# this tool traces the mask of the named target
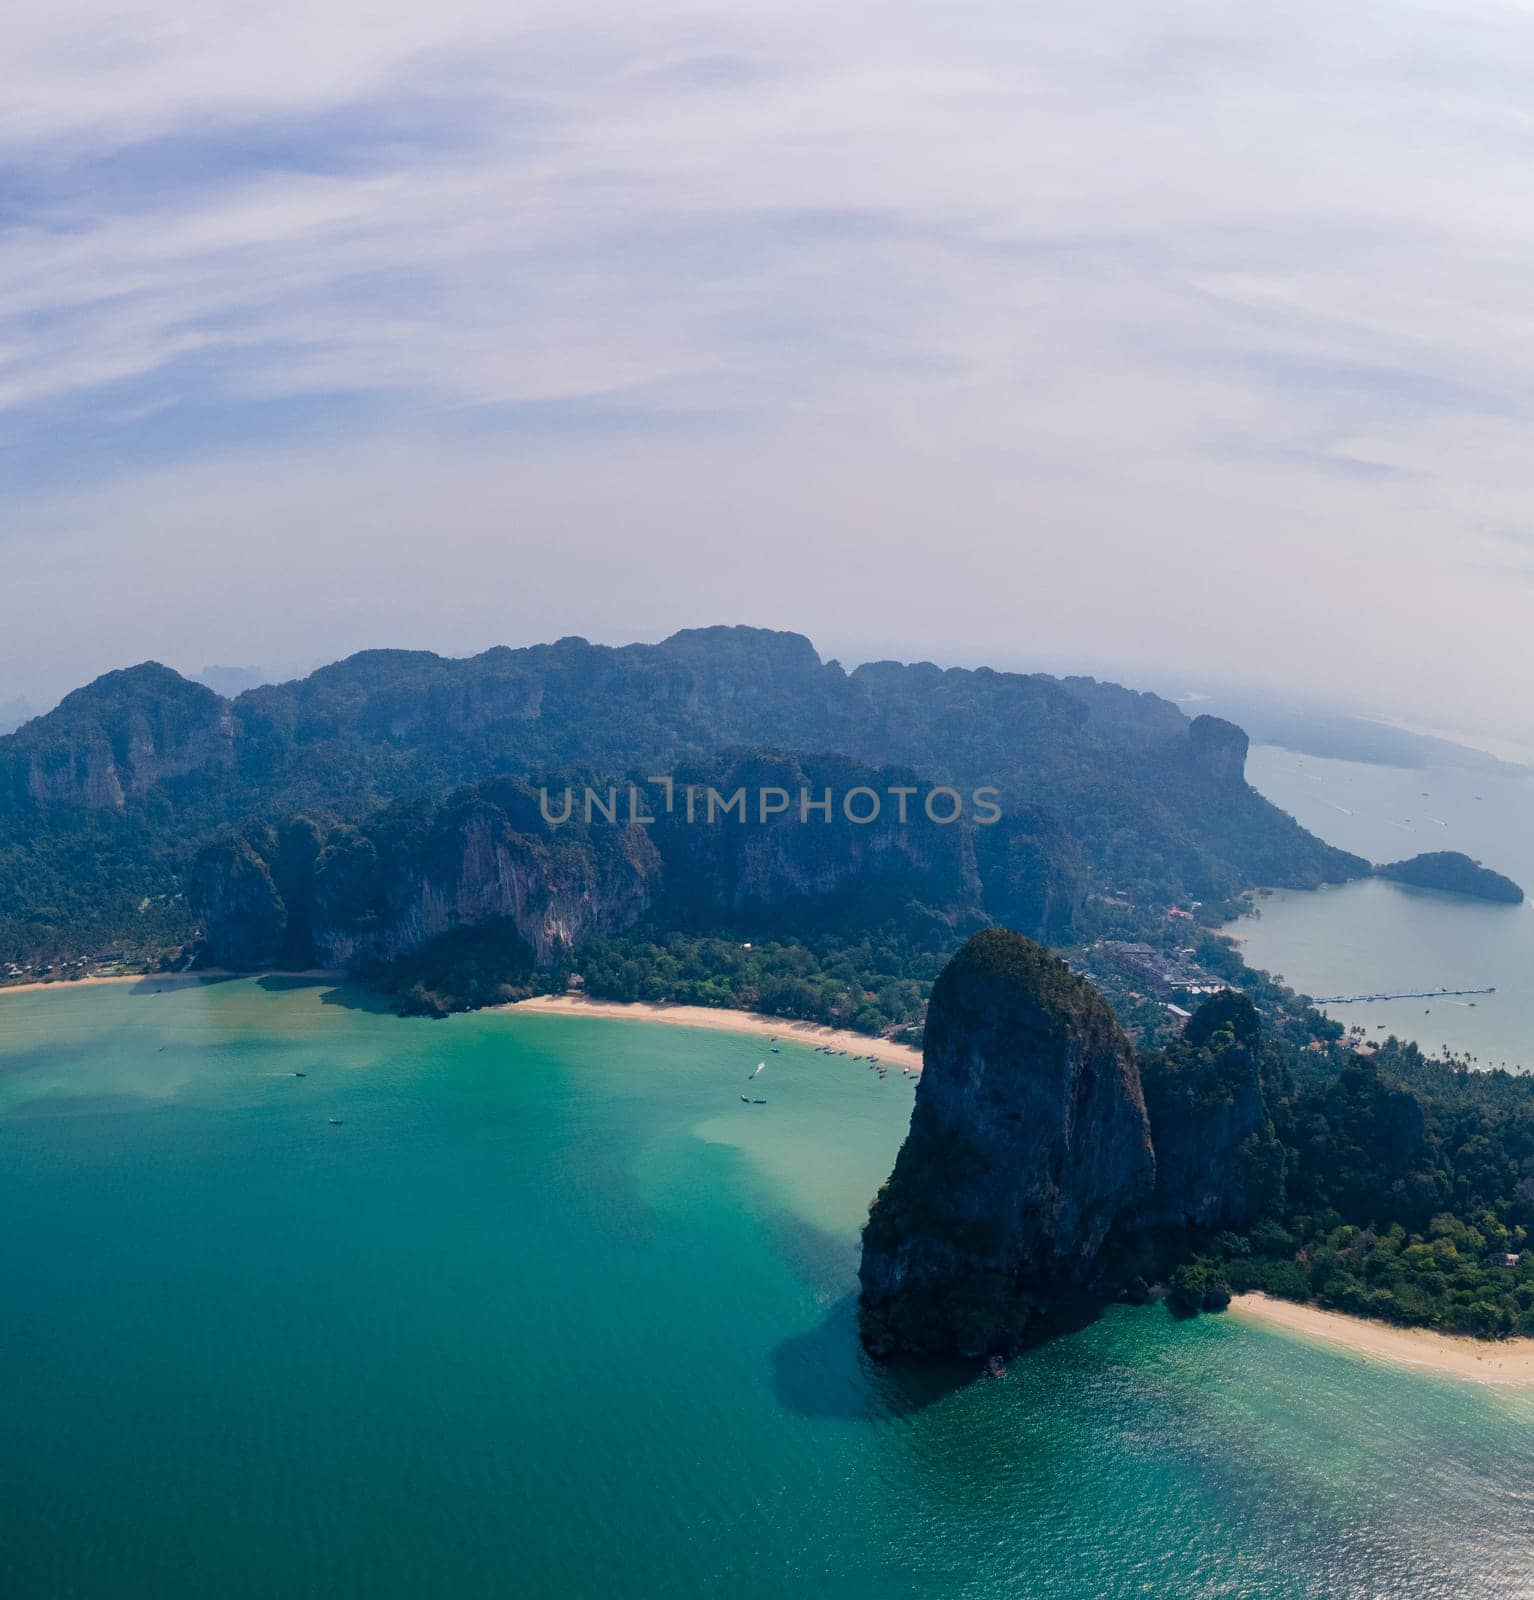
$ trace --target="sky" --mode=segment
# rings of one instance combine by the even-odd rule
[[[1090,3],[690,5],[654,0],[230,3],[12,0],[0,13],[0,696],[45,702],[106,669],[151,657],[192,672],[211,662],[294,670],[375,645],[466,652],[577,633],[614,644],[713,621],[796,628],[832,654],[1101,669],[1164,689],[1224,682],[1276,685],[1446,727],[1534,735],[1534,452],[1527,447],[1534,384],[1534,10],[1528,4]]]

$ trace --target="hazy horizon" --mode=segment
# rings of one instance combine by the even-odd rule
[[[105,670],[141,660],[293,666],[387,645],[456,654],[574,634],[614,644],[723,620],[795,629],[847,661],[888,655],[1041,670],[1071,666],[1164,692],[1237,683],[1534,744],[1526,630],[1534,568],[1534,463],[1521,444],[1534,384],[1523,182],[1534,18],[1496,3],[1259,10],[1107,3],[1080,14],[999,4],[696,11],[667,3],[417,7],[23,4],[0,17],[0,489],[0,698],[47,704]]]

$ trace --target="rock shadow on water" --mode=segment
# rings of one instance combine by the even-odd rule
[[[230,973],[206,973],[192,971],[184,972],[146,974],[125,987],[129,997],[144,997],[163,994],[171,994],[238,981],[238,975]]]
[[[873,1420],[912,1415],[962,1389],[979,1375],[974,1367],[948,1362],[877,1362],[863,1349],[858,1334],[858,1296],[851,1292],[831,1305],[819,1323],[808,1332],[781,1341],[770,1353],[773,1394],[784,1408],[803,1417],[833,1420]]]
[[[257,979],[257,986],[267,992],[280,994],[315,988],[336,988],[336,978],[328,974],[284,973],[266,973]]]
[[[361,983],[339,982],[333,977],[309,979],[283,980],[291,987],[322,986],[324,990],[320,997],[321,1004],[361,1013],[380,1016],[399,1016],[388,995]]]
[[[835,1302],[812,1331],[780,1342],[771,1353],[773,1391],[780,1404],[798,1415],[816,1418],[861,1420],[911,1416],[979,1381],[994,1382],[980,1362],[902,1356],[891,1359],[875,1359],[863,1348],[858,1332],[858,1295],[852,1292]],[[1024,1364],[1037,1352],[1098,1322],[1106,1308],[1104,1302],[1081,1294],[1060,1299],[1037,1313],[1009,1361]]]

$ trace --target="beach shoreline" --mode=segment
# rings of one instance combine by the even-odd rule
[[[116,984],[154,981],[162,979],[170,981],[183,980],[194,977],[219,976],[223,974],[185,973],[124,973],[120,974],[90,975],[73,978],[34,980],[0,986],[0,996],[48,991],[61,992],[74,989]]]
[[[879,1061],[919,1073],[922,1053],[910,1045],[801,1020],[769,1016],[745,1011],[690,1005],[605,1001],[568,995],[538,996],[493,1009],[512,1012],[650,1022],[745,1034],[789,1043],[826,1046],[857,1056],[874,1056]]]
[[[1363,1357],[1484,1383],[1524,1387],[1534,1385],[1534,1339],[1487,1341],[1426,1329],[1400,1327],[1252,1292],[1233,1296],[1228,1314],[1284,1333],[1347,1349]]]
[[[920,1072],[921,1052],[912,1046],[812,1022],[731,1009],[678,1004],[602,1001],[579,995],[537,995],[518,1002],[485,1008],[490,1011],[590,1017],[685,1026],[831,1048],[857,1056],[873,1056],[884,1064]],[[161,984],[263,977],[276,977],[344,982],[344,974],[324,970],[272,973],[236,972],[211,968],[173,973],[133,973],[92,975],[76,978],[36,981],[0,986],[0,996],[129,983]]]
[[[48,991],[61,992],[79,988],[128,983],[182,983],[196,981],[220,981],[269,977],[339,982],[344,981],[343,974],[319,969],[296,971],[240,972],[224,969],[206,968],[174,972],[153,972],[89,975],[75,978],[32,980],[22,983],[0,985],[0,996]]]

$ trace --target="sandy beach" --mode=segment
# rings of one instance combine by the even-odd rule
[[[1364,1357],[1431,1370],[1442,1374],[1487,1383],[1523,1386],[1534,1385],[1534,1339],[1485,1341],[1423,1329],[1398,1327],[1258,1294],[1238,1294],[1232,1300],[1228,1313],[1289,1333],[1344,1347]]]
[[[622,1020],[643,1021],[748,1034],[846,1051],[855,1056],[875,1056],[878,1060],[901,1068],[921,1070],[921,1051],[906,1045],[818,1024],[734,1010],[685,1005],[605,1002],[571,995],[534,997],[502,1009],[553,1015],[600,1017]]]
[[[699,1006],[606,1002],[569,994],[560,996],[538,996],[497,1009],[651,1022],[740,1033],[843,1050],[855,1056],[873,1056],[887,1064],[920,1071],[921,1052],[910,1046],[809,1022],[768,1016],[742,1011]],[[169,984],[259,975],[209,969],[178,973],[128,973],[28,982],[0,987],[0,996],[122,983]],[[278,974],[284,977],[343,981],[340,974],[318,970]]]
[[[180,981],[193,977],[210,976],[214,974],[190,973],[164,974],[125,973],[106,975],[95,975],[76,978],[51,980],[38,980],[0,986],[0,995],[31,993],[45,990],[63,992],[71,989],[113,984],[144,982],[153,980]]]
[[[322,970],[270,973],[235,972],[223,969],[206,968],[193,971],[108,974],[53,980],[39,980],[0,986],[0,996],[46,991],[63,992],[78,988],[115,984],[138,983],[155,985],[269,976],[286,978],[317,979],[340,982],[343,975]]]

